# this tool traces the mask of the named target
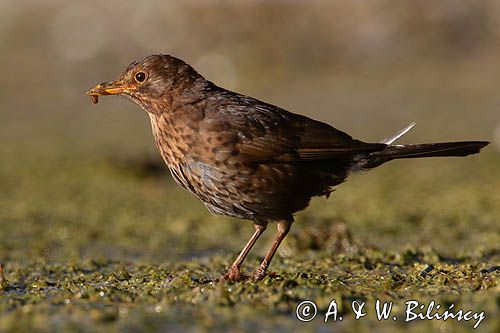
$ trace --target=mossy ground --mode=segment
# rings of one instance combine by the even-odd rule
[[[210,216],[202,205],[172,182],[155,154],[129,157],[121,151],[90,152],[85,144],[67,150],[66,143],[48,140],[49,144],[40,141],[37,149],[26,155],[27,143],[3,148],[4,161],[0,164],[0,222],[0,258],[4,271],[0,290],[0,331],[62,331],[93,332],[97,330],[135,332],[142,330],[157,331],[266,331],[270,332],[352,330],[469,331],[474,323],[453,321],[377,322],[372,309],[376,299],[394,302],[394,313],[403,319],[405,301],[413,299],[424,303],[434,300],[444,306],[454,303],[454,307],[487,312],[479,331],[499,330],[500,302],[500,236],[499,223],[500,191],[499,156],[491,150],[467,159],[442,159],[394,162],[377,170],[351,177],[328,199],[316,198],[309,209],[299,214],[291,232],[272,265],[270,276],[261,281],[232,283],[218,280],[253,230],[250,223]],[[320,314],[313,322],[300,323],[295,316],[295,306],[304,299],[316,301]],[[244,264],[247,273],[258,264],[274,233],[272,225]],[[323,322],[322,317],[332,299],[336,300],[344,317],[342,322]],[[349,306],[353,300],[366,301],[369,314],[356,321]]]

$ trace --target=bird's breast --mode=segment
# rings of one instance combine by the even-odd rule
[[[214,154],[211,149],[204,149],[204,145],[200,145],[200,140],[198,130],[195,126],[186,126],[185,122],[165,116],[150,115],[152,129],[157,147],[164,161],[167,165],[173,177],[177,184],[191,192],[201,199],[205,199],[204,193],[208,183],[207,181],[213,173],[209,170],[213,169],[207,164],[203,163],[204,160],[210,160],[208,153]]]
[[[195,135],[195,131],[191,128],[179,124],[164,116],[150,115],[152,129],[156,144],[163,158],[169,167],[177,162],[187,158],[189,155],[189,149],[193,144]]]

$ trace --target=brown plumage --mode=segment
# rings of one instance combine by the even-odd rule
[[[99,95],[121,94],[127,97],[140,106],[149,115],[156,144],[175,181],[200,199],[210,211],[217,214],[252,220],[255,226],[255,232],[226,275],[228,279],[236,280],[241,277],[239,269],[250,249],[271,221],[278,222],[278,234],[272,247],[254,274],[255,279],[262,279],[277,248],[289,230],[294,213],[307,207],[312,196],[329,195],[334,186],[344,181],[350,171],[372,168],[393,159],[440,156],[465,156],[477,152],[489,142],[474,141],[410,145],[392,145],[393,141],[412,127],[381,143],[368,143],[357,140],[327,124],[289,112],[276,106],[219,87],[204,78],[183,61],[169,55],[153,55],[132,63],[115,81],[100,84],[88,92],[95,104]]]

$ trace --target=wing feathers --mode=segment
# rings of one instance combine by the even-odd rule
[[[370,152],[379,151],[385,148],[386,144],[362,144],[358,145],[337,145],[326,148],[299,148],[295,153],[287,153],[276,157],[272,160],[283,162],[313,161],[330,159],[348,155]]]
[[[243,162],[257,162],[262,163],[314,161],[350,157],[355,154],[372,152],[384,149],[387,145],[383,143],[367,143],[353,139],[350,135],[322,122],[303,116],[292,113],[275,106],[244,96],[224,91],[225,101],[234,99],[234,103],[227,104],[222,108],[213,107],[218,111],[213,114],[209,124],[212,131],[220,131],[218,137],[227,130],[235,136],[234,145],[230,144],[226,150],[234,153],[234,158],[239,159]]]

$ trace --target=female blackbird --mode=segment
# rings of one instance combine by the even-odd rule
[[[288,232],[293,221],[293,214],[307,207],[312,196],[329,195],[335,186],[343,182],[351,171],[369,169],[394,159],[441,156],[464,156],[476,153],[489,142],[475,141],[407,145],[391,145],[395,140],[412,128],[412,124],[394,136],[379,143],[368,143],[357,140],[327,124],[289,112],[276,106],[224,89],[205,79],[190,66],[181,60],[168,55],[152,55],[130,64],[117,80],[100,84],[87,92],[96,104],[100,95],[123,95],[141,107],[149,115],[156,144],[175,181],[200,199],[212,213],[253,220],[255,232],[225,275],[225,279],[236,280],[241,278],[240,267],[251,248],[272,220],[277,222],[278,233],[269,251],[252,276],[257,280],[262,279],[278,247]]]

